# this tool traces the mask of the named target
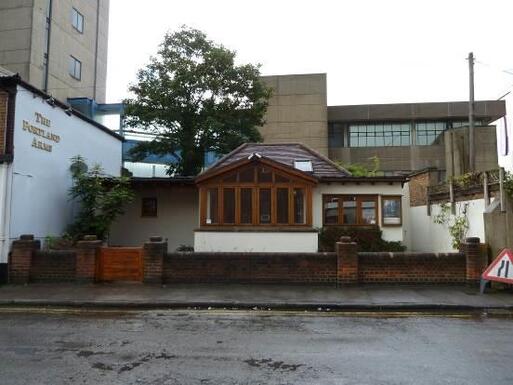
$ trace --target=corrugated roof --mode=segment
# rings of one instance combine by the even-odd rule
[[[311,160],[313,169],[312,175],[319,178],[336,178],[350,176],[351,174],[327,158],[313,150],[302,144],[297,143],[271,144],[248,143],[239,147],[212,165],[209,171],[215,168],[223,167],[245,158],[254,153],[256,153],[264,157],[285,165],[294,168],[294,161],[303,160]]]

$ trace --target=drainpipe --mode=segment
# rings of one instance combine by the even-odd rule
[[[98,61],[98,54],[99,36],[100,14],[100,0],[97,0],[96,25],[96,30],[95,51],[94,76],[93,85],[93,100],[95,100],[96,102],[97,96],[97,83]]]
[[[50,59],[50,49],[51,31],[53,0],[48,0],[48,8],[46,18],[46,22],[47,26],[46,31],[46,44],[44,56],[45,62],[45,68],[43,84],[43,91],[48,92],[49,65]]]

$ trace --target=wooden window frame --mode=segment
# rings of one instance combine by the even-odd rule
[[[199,186],[200,202],[200,227],[268,227],[272,228],[281,227],[295,227],[299,228],[312,226],[312,185],[303,181],[292,175],[287,175],[285,171],[277,170],[270,166],[264,165],[272,170],[272,182],[258,183],[258,168],[263,165],[251,165],[254,169],[254,177],[252,182],[239,182],[238,171],[236,181],[228,182],[223,180],[228,175],[232,174],[235,170],[231,170]],[[235,223],[224,223],[224,188],[235,188]],[[277,223],[277,188],[288,188],[288,223]],[[208,189],[217,188],[218,194],[218,213],[219,223],[207,223],[207,195]],[[241,189],[248,188],[252,190],[252,218],[251,223],[241,223]],[[259,198],[261,189],[271,189],[271,223],[260,223],[260,200]],[[303,189],[305,198],[304,210],[305,223],[298,224],[294,223],[294,189]],[[277,174],[289,180],[289,182],[275,182]],[[241,167],[239,171],[244,169],[246,167]]]
[[[381,226],[386,227],[401,227],[403,224],[403,213],[402,200],[402,196],[400,195],[385,195],[381,196]],[[384,221],[385,217],[384,212],[384,200],[386,200],[387,199],[391,199],[398,200],[399,202],[399,206],[400,214],[399,218],[400,220],[398,224],[385,224]]]
[[[370,226],[379,225],[380,221],[379,199],[379,195],[367,194],[323,194],[322,201],[322,210],[323,226]],[[355,197],[357,205],[356,206],[356,214],[357,224],[347,224],[343,223],[343,206],[344,198],[350,198]],[[324,208],[327,200],[334,197],[338,198],[338,223],[326,223],[325,209]],[[363,223],[362,209],[361,205],[362,201],[371,201],[371,200],[375,202],[375,207],[376,223],[374,224]]]
[[[158,201],[157,197],[145,197],[141,198],[141,217],[146,218],[154,218],[158,217]],[[153,200],[155,203],[155,214],[147,214],[144,209],[144,202],[148,200]]]

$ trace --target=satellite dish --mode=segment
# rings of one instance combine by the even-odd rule
[[[74,175],[82,174],[87,172],[88,171],[88,167],[86,163],[80,160],[76,160],[78,161],[73,162],[70,167],[70,172]]]

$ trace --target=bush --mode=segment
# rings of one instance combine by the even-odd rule
[[[353,226],[328,226],[320,229],[319,234],[319,247],[320,251],[335,251],[335,243],[338,242],[341,236],[349,236],[351,240],[357,243],[358,247],[358,251],[365,252],[376,252],[380,251],[395,252],[405,251],[406,247],[402,245],[400,241],[386,241],[382,239],[382,230],[377,226],[361,226],[357,227]]]

